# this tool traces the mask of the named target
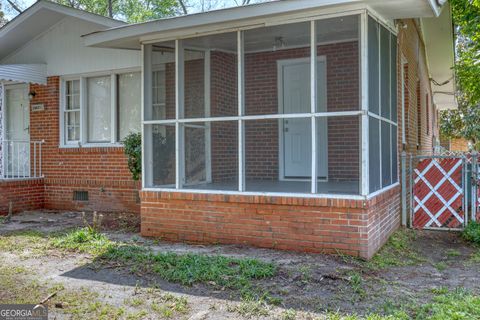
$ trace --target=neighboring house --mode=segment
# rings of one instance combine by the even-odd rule
[[[472,148],[472,143],[467,140],[463,138],[444,138],[442,137],[440,144],[443,149],[447,151],[456,152],[467,152],[471,150]]]
[[[111,28],[85,20],[85,29],[73,28],[53,34],[63,20],[0,60],[8,68],[18,68],[31,77],[41,73],[40,67],[29,73],[22,64],[47,64],[46,84],[32,84],[27,92],[36,92],[30,104],[31,141],[46,140],[42,147],[42,177],[34,183],[44,185],[44,208],[134,210],[136,184],[131,181],[119,142],[123,133],[140,128],[143,134],[143,163],[141,200],[142,234],[168,240],[219,243],[238,243],[266,247],[314,252],[340,252],[370,258],[400,224],[400,152],[432,152],[438,136],[438,109],[455,107],[453,80],[438,88],[430,79],[440,83],[453,78],[453,32],[449,5],[429,0],[355,1],[284,0]],[[74,191],[88,191],[88,201],[73,201],[74,196],[87,196]],[[68,40],[78,45],[72,52],[60,45]],[[99,63],[92,50],[107,57]],[[139,95],[143,106],[141,121],[138,113]],[[54,6],[43,1],[33,6]],[[27,78],[19,82],[37,82]]]

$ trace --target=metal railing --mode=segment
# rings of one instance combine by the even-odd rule
[[[8,140],[3,140],[0,145],[0,157],[1,161],[0,172],[0,178],[8,180],[23,179],[29,179],[43,177],[42,168],[42,145],[45,141],[30,141]]]

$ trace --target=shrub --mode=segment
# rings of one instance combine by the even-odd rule
[[[132,178],[136,181],[140,180],[141,172],[141,160],[142,162],[141,155],[141,133],[130,133],[123,141],[125,155],[127,155],[128,159],[128,168],[132,174]]]

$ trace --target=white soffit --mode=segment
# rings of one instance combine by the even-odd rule
[[[12,65],[0,65],[0,81],[9,81],[26,83],[45,84],[47,83],[47,74],[46,69],[47,69],[45,64],[14,64]]]
[[[455,74],[453,69],[455,61],[454,50],[454,37],[450,6],[446,4],[441,14],[438,18],[426,18],[422,19],[422,30],[425,44],[428,67],[432,81],[433,98],[435,103],[439,109],[450,109],[458,107],[455,97]]]

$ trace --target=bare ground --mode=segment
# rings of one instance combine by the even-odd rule
[[[192,253],[210,255],[220,255],[243,258],[247,257],[275,263],[279,268],[274,278],[255,281],[255,286],[268,293],[274,303],[267,305],[260,305],[242,300],[238,291],[201,284],[187,286],[166,282],[153,273],[148,273],[122,265],[107,265],[99,263],[98,258],[85,254],[49,250],[37,252],[31,251],[0,250],[0,272],[11,272],[16,282],[35,283],[41,293],[37,296],[32,293],[31,303],[38,303],[40,297],[55,290],[76,293],[89,291],[77,299],[94,301],[103,306],[108,306],[107,318],[118,309],[119,318],[138,319],[176,318],[185,319],[233,319],[254,318],[277,319],[311,319],[324,316],[328,313],[367,315],[371,313],[387,314],[410,304],[422,304],[428,302],[436,290],[450,290],[464,288],[476,294],[480,292],[480,262],[478,249],[463,241],[457,233],[411,231],[411,242],[406,250],[412,250],[405,258],[396,256],[398,266],[381,267],[383,260],[392,258],[387,253],[370,263],[343,256],[304,254],[239,246],[174,244],[141,237],[138,233],[139,219],[134,215],[105,214],[104,231],[112,240],[146,245],[156,252]],[[42,211],[26,213],[14,216],[11,223],[0,225],[0,236],[7,236],[26,229],[50,233],[83,226],[81,213]],[[76,302],[67,302],[68,297],[59,294],[48,301],[50,313],[58,319],[82,318],[83,309],[78,307],[79,313],[64,312]],[[8,291],[14,288],[0,283],[0,303],[12,302]],[[184,300],[186,307],[181,310],[171,303],[170,295]],[[159,301],[164,302],[168,309],[157,311],[154,304]]]

